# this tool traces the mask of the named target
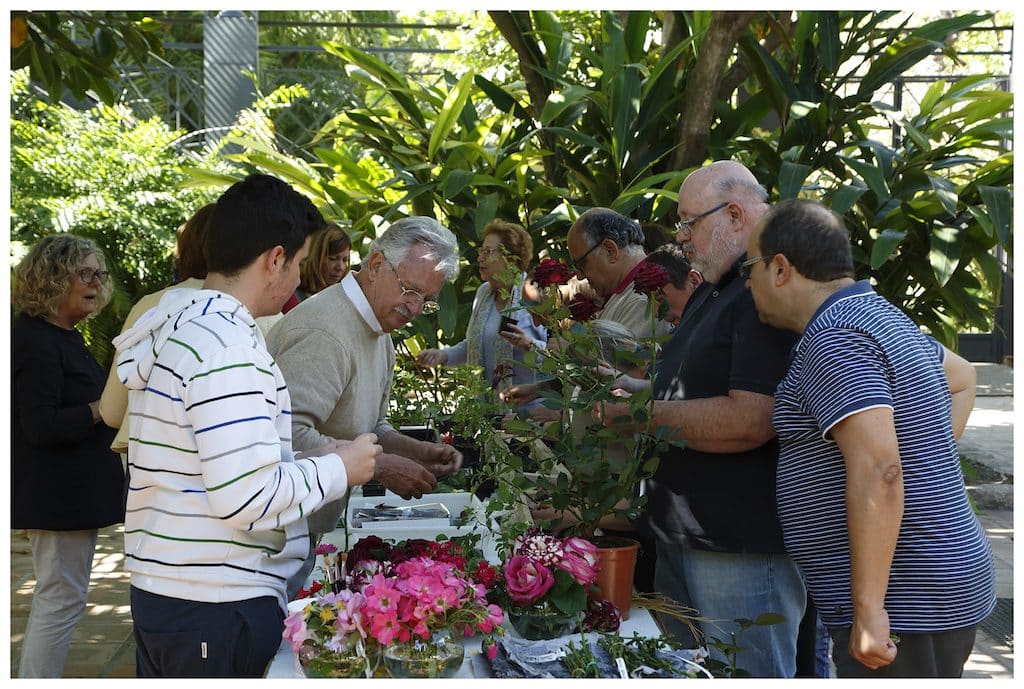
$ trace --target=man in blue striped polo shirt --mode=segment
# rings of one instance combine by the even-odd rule
[[[973,375],[956,375],[969,364],[922,333],[908,317],[875,293],[867,281],[855,282],[849,240],[841,218],[817,203],[795,200],[778,204],[749,236],[748,258],[741,266],[763,322],[802,334],[792,353],[791,368],[776,390],[773,420],[780,442],[777,482],[778,509],[787,550],[805,572],[808,588],[834,641],[833,657],[839,677],[959,677],[973,647],[976,627],[995,607],[994,569],[990,547],[966,496],[955,439],[966,423],[974,398]],[[948,385],[947,377],[969,383]]]

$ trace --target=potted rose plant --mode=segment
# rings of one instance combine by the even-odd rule
[[[618,396],[615,371],[642,369],[653,361],[658,339],[655,335],[659,309],[658,292],[668,279],[662,267],[645,263],[635,276],[634,289],[648,296],[648,314],[651,324],[651,337],[639,339],[610,335],[597,327],[609,325],[591,320],[601,307],[579,294],[565,305],[558,287],[568,281],[571,272],[564,264],[552,262],[535,270],[535,279],[545,294],[545,299],[530,306],[531,312],[549,324],[549,345],[544,358],[535,365],[554,382],[541,392],[546,407],[559,411],[555,421],[543,425],[524,418],[505,425],[508,430],[528,441],[538,440],[534,472],[523,476],[523,489],[547,509],[535,511],[535,516],[550,518],[546,525],[594,540],[600,526],[611,528],[638,519],[646,500],[638,489],[642,479],[654,473],[660,452],[668,445],[666,429],[649,428],[652,405],[650,389],[624,397]],[[592,414],[606,403],[626,404],[630,421],[646,432],[626,434],[595,421]],[[616,598],[616,604],[628,615],[633,565],[631,560],[623,564],[630,581],[620,588],[626,592]],[[602,558],[605,575],[611,569],[611,550]],[[634,540],[627,548],[635,559],[637,545]],[[609,586],[602,584],[601,591],[607,595]]]

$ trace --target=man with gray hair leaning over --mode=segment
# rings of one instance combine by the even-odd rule
[[[371,250],[358,271],[351,271],[340,283],[331,286],[293,308],[268,333],[267,344],[292,392],[292,445],[299,450],[318,447],[337,439],[353,439],[363,432],[375,431],[385,452],[377,457],[376,480],[403,498],[417,497],[436,489],[436,478],[459,470],[463,456],[450,445],[417,440],[397,432],[386,420],[396,352],[389,334],[423,313],[437,311],[436,297],[446,281],[454,278],[458,271],[458,249],[455,235],[431,218],[414,216],[398,220],[371,244]],[[333,530],[340,514],[341,502],[330,503],[309,516],[309,531],[317,537]]]

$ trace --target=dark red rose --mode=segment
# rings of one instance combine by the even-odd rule
[[[497,572],[496,568],[485,561],[481,560],[478,564],[474,576],[476,580],[490,590],[495,583]]]
[[[572,319],[578,322],[584,322],[593,318],[603,308],[597,302],[583,294],[577,294],[567,305],[569,309]]]
[[[617,631],[621,623],[621,615],[617,607],[610,601],[603,600],[599,601],[590,599],[587,604],[584,619],[584,629],[591,631]]]
[[[390,555],[391,546],[376,536],[368,536],[361,539],[351,548],[346,557],[346,566],[351,569],[361,562],[370,560],[374,560],[382,562],[388,560]]]
[[[653,293],[657,292],[668,283],[669,276],[666,270],[662,265],[645,261],[641,263],[634,274],[634,290],[639,293],[649,296]]]
[[[500,386],[502,382],[511,378],[514,374],[514,370],[512,366],[508,364],[499,364],[493,369],[492,376],[491,386],[496,389]]]
[[[553,285],[563,285],[568,283],[574,272],[570,267],[563,263],[549,258],[540,261],[534,271],[533,278],[540,287],[543,288]]]

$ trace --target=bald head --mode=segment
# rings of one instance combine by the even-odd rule
[[[712,163],[691,173],[680,187],[678,209],[681,226],[676,238],[695,267],[711,282],[716,282],[744,252],[749,234],[768,210],[767,192],[745,166],[734,161],[723,160]]]

